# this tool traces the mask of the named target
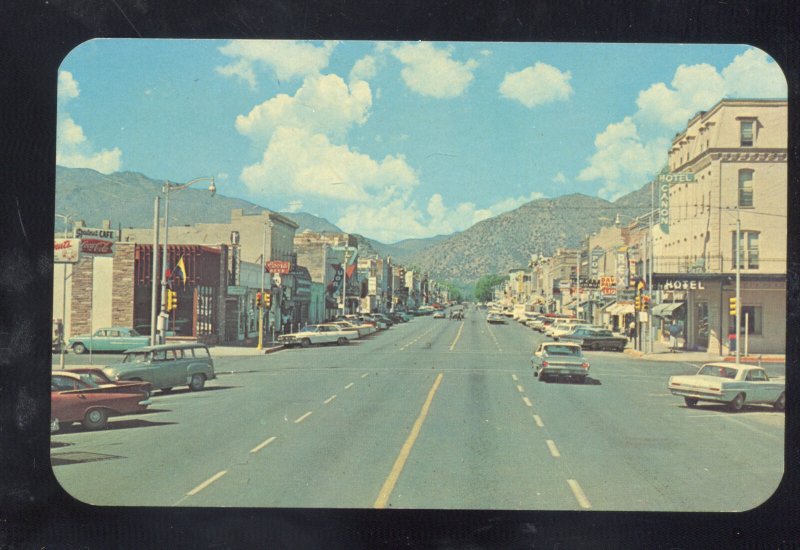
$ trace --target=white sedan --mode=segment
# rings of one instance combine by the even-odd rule
[[[348,344],[350,340],[358,338],[360,334],[356,330],[346,329],[334,324],[322,324],[318,325],[310,325],[305,327],[296,333],[286,334],[279,336],[278,341],[286,347],[293,347],[298,345],[303,347],[307,347],[313,344],[334,344],[341,345]]]
[[[339,326],[346,330],[356,330],[360,336],[365,336],[376,332],[378,330],[372,325],[366,324],[362,324],[346,320],[340,321],[334,321],[332,324]]]
[[[667,386],[673,395],[683,396],[687,407],[694,407],[700,401],[724,403],[734,412],[740,411],[745,404],[762,404],[771,405],[777,410],[785,410],[785,377],[770,378],[762,367],[721,362],[704,364],[695,375],[671,376]]]

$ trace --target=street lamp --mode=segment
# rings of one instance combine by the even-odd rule
[[[172,184],[165,181],[161,191],[165,197],[164,232],[164,240],[161,273],[161,310],[160,317],[164,317],[167,315],[166,310],[167,305],[166,300],[167,281],[166,276],[168,237],[169,196],[171,191],[181,191],[200,181],[211,181],[208,190],[213,198],[216,192],[216,188],[213,175],[210,177],[202,177],[196,178],[185,184]],[[164,343],[166,336],[166,325],[164,324],[161,330],[161,342]],[[155,252],[152,257],[155,259]]]
[[[62,314],[61,318],[62,324],[62,328],[60,337],[62,341],[59,343],[60,359],[60,369],[64,370],[65,366],[66,340],[65,336],[66,326],[66,284],[67,280],[66,267],[66,262],[61,265],[63,269],[62,298]],[[67,215],[55,214],[55,216],[64,219],[64,239],[68,238],[68,228],[73,215]]]
[[[259,332],[257,348],[259,350],[263,350],[264,316],[265,284],[266,258],[266,251],[267,233],[268,227],[271,231],[274,223],[270,220],[264,223],[264,232],[262,241],[261,282],[261,299],[259,303],[259,317],[258,330]],[[272,242],[271,235],[270,236],[270,243]]]

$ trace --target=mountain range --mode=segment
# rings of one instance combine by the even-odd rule
[[[448,280],[462,284],[474,283],[481,276],[527,266],[532,254],[549,256],[561,247],[575,247],[586,235],[612,224],[616,215],[636,216],[649,211],[651,206],[650,186],[646,184],[641,188],[613,202],[581,194],[566,195],[550,199],[538,199],[524,204],[516,209],[482,221],[460,232],[423,239],[408,239],[388,245],[361,235],[356,235],[362,255],[390,256],[396,264],[418,267],[438,280]],[[151,227],[153,222],[154,200],[164,183],[135,172],[120,172],[107,175],[88,169],[56,166],[56,213],[84,220],[89,227],[98,227],[107,218],[116,227]],[[237,208],[255,214],[268,209],[245,200],[218,195],[211,201],[208,191],[201,185],[181,191],[180,208],[170,208],[170,225],[187,225],[199,222],[222,223],[230,221],[230,211]],[[279,212],[298,223],[300,232],[306,229],[317,232],[341,232],[340,228],[323,218],[304,212]],[[63,218],[55,217],[56,232],[63,230]]]

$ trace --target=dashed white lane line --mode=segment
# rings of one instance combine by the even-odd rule
[[[297,424],[303,421],[312,414],[312,411],[309,411],[294,421],[295,424]]]
[[[544,425],[539,415],[534,414],[533,416],[534,420],[538,427],[542,428]]]
[[[344,389],[349,389],[355,384],[351,382],[352,383],[350,383],[344,387],[346,388]]]
[[[591,505],[588,499],[584,493],[582,489],[576,480],[572,479],[568,479],[567,482],[569,485],[581,508],[590,509]]]
[[[523,400],[528,407],[532,407],[532,403],[528,397],[524,397]]]
[[[524,387],[518,384],[516,387],[520,393],[524,393]]]
[[[516,374],[512,374],[512,378],[514,381],[518,381],[518,378]]]
[[[361,376],[362,379],[367,377],[370,374],[368,373],[363,373]]]
[[[334,400],[337,396],[336,395],[332,395],[332,396],[325,400],[324,403],[324,404],[328,404]]]
[[[251,450],[250,449],[250,453],[256,453],[274,441],[277,438],[274,436],[272,436]]]
[[[187,493],[187,496],[192,496],[198,493],[219,479],[227,473],[227,469],[219,472],[193,489]]]
[[[558,459],[561,455],[557,448],[554,441],[550,440],[546,440],[546,442],[552,456]]]

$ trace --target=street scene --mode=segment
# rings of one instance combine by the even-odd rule
[[[81,502],[104,506],[741,512],[760,506],[777,490],[783,476],[786,394],[788,115],[786,80],[776,62],[758,48],[736,45],[540,44],[238,40],[84,42],[65,59],[59,72],[54,243],[50,452],[53,472],[63,490]]]

